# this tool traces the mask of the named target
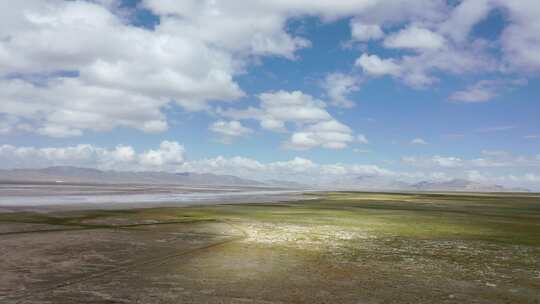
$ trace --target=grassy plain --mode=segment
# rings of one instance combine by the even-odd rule
[[[309,200],[266,204],[229,204],[195,207],[81,211],[42,213],[25,212],[0,214],[0,303],[400,303],[540,303],[540,196],[532,194],[470,194],[329,192],[306,195]]]

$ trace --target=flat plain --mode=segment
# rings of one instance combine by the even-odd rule
[[[0,303],[327,303],[540,303],[540,196],[535,194],[405,193],[326,192],[306,195],[306,200],[290,202],[204,205],[200,206],[147,208],[122,210],[26,211],[0,213]]]

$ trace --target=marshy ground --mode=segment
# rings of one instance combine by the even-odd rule
[[[321,194],[311,200],[265,204],[230,204],[195,207],[55,212],[13,212],[0,214],[0,303],[321,303],[540,303],[540,196],[530,194],[404,194],[337,192]]]

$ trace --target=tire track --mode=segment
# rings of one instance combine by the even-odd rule
[[[241,232],[242,236],[230,236],[225,240],[208,244],[204,246],[186,250],[180,252],[148,259],[141,261],[136,261],[109,269],[91,274],[81,276],[77,278],[70,279],[54,285],[34,290],[30,292],[24,292],[18,295],[8,296],[5,299],[12,299],[17,303],[22,303],[29,298],[36,295],[45,293],[89,281],[135,268],[143,268],[149,266],[159,266],[179,257],[191,255],[197,252],[206,250],[225,245],[234,242],[241,241],[247,237],[247,233],[242,229],[228,221],[215,221],[226,224]],[[221,237],[222,235],[215,235]]]
[[[188,224],[210,222],[217,222],[213,219],[205,219],[203,220],[177,221],[150,223],[127,224],[121,225],[103,225],[81,224],[56,224],[57,226],[61,226],[65,228],[54,229],[28,230],[17,231],[7,232],[0,233],[0,237],[4,236],[37,233],[50,233],[57,232],[76,231],[87,230],[110,229],[124,229],[158,225]],[[35,224],[40,224],[42,223],[26,222],[20,222],[7,222],[10,223]],[[66,228],[68,227],[74,227],[72,228]]]

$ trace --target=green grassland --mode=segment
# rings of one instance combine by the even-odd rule
[[[100,210],[69,212],[48,214],[44,213],[12,213],[0,214],[0,221],[93,227],[99,226],[108,227],[106,219],[122,217],[137,222],[146,220],[163,221],[197,221],[202,220],[257,221],[261,222],[309,225],[331,225],[337,227],[359,229],[380,236],[397,236],[424,239],[455,239],[482,240],[522,245],[540,245],[540,197],[533,195],[521,195],[517,196],[490,194],[402,194],[339,192],[335,193],[318,194],[316,199],[295,202],[211,205],[199,207],[169,208],[155,208],[131,210]],[[90,220],[103,219],[101,224],[92,224]]]
[[[38,224],[82,231],[142,231],[165,235],[185,233],[232,236],[231,241],[187,259],[172,260],[167,267],[147,270],[160,283],[163,275],[191,274],[175,281],[184,291],[188,289],[191,301],[234,303],[238,299],[279,302],[399,303],[471,302],[478,303],[539,303],[540,295],[540,197],[534,194],[408,193],[329,192],[306,194],[306,200],[292,202],[212,205],[175,208],[157,208],[36,213],[26,212],[0,214],[0,224]],[[172,303],[181,300],[188,301],[186,296],[168,293]],[[54,298],[58,304],[70,297],[75,291],[66,290],[63,298]],[[102,279],[84,286],[91,289],[106,283]],[[212,292],[196,293],[196,287]],[[19,232],[5,233],[11,237]],[[281,286],[284,281],[292,288]],[[32,230],[20,233],[36,233]]]

